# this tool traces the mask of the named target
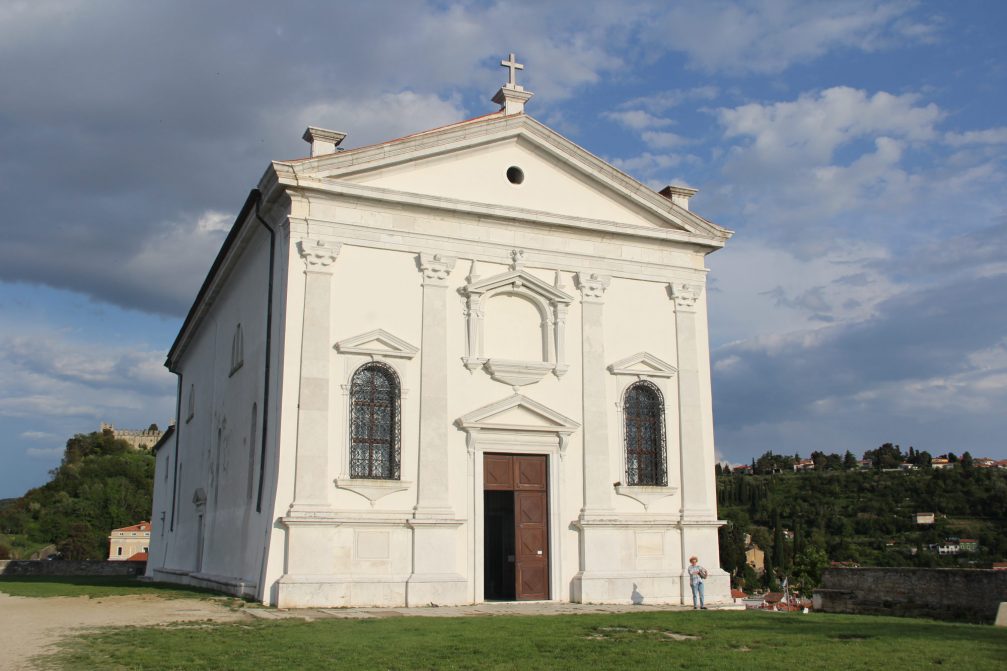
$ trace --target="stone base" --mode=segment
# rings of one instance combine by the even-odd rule
[[[571,600],[578,603],[616,604],[691,605],[691,590],[687,580],[678,575],[654,572],[619,573],[583,572],[576,574],[571,583]],[[717,575],[712,573],[705,583],[705,604],[731,604],[729,576],[724,573]]]
[[[999,605],[995,621],[995,626],[1000,627],[1007,627],[1007,602],[1001,602]]]
[[[239,597],[248,598],[258,598],[258,588],[255,582],[231,576],[225,576],[161,567],[152,570],[147,577],[156,582],[164,582],[212,590]]]
[[[470,604],[471,600],[468,593],[468,583],[463,576],[455,574],[414,574],[408,578],[406,597],[406,605],[410,607],[435,606],[448,606]]]
[[[278,608],[371,607],[401,607],[407,605],[406,594],[407,576],[371,576],[305,575],[284,575],[277,583],[276,599]]]

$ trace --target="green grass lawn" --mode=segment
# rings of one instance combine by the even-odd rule
[[[67,669],[224,669],[265,671],[271,669],[546,669],[592,671],[615,669],[821,669],[885,671],[927,669],[1003,670],[1007,665],[1007,630],[979,625],[953,624],[927,620],[821,614],[693,611],[567,616],[508,616],[453,618],[401,617],[368,620],[260,621],[238,624],[198,624],[104,630],[65,642],[61,652],[45,661]]]
[[[0,576],[0,591],[12,596],[35,597],[70,597],[85,596],[96,598],[115,596],[148,594],[166,598],[214,598],[231,599],[212,591],[175,585],[140,581],[135,578],[124,576],[40,576],[36,577]]]

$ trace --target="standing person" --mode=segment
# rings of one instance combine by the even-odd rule
[[[698,564],[698,557],[694,556],[689,558],[690,565],[688,568],[688,572],[693,599],[693,605],[694,609],[706,609],[704,601],[704,584],[708,573],[706,569]]]

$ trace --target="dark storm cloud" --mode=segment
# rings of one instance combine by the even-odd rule
[[[0,199],[4,204],[4,243],[0,248],[0,280],[36,282],[77,291],[120,305],[174,316],[183,313],[223,236],[220,214],[234,213],[271,159],[302,156],[307,152],[299,136],[308,123],[349,131],[348,147],[458,119],[465,104],[459,90],[474,83],[488,93],[500,80],[492,59],[526,22],[543,61],[550,57],[550,73],[539,73],[539,83],[558,100],[580,82],[592,81],[605,59],[602,49],[555,46],[544,34],[563,16],[562,6],[547,14],[534,6],[512,8],[508,23],[502,6],[432,7],[419,3],[374,2],[345,5],[298,3],[281,7],[273,3],[107,3],[38,2],[0,10],[0,80],[3,84],[0,120]],[[217,224],[211,231],[198,221],[209,213]],[[563,30],[557,30],[557,45],[565,40]]]

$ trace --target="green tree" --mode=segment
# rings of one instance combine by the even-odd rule
[[[829,560],[824,550],[814,546],[809,546],[796,556],[792,572],[794,584],[802,594],[807,595],[820,585],[822,571],[829,566]]]

